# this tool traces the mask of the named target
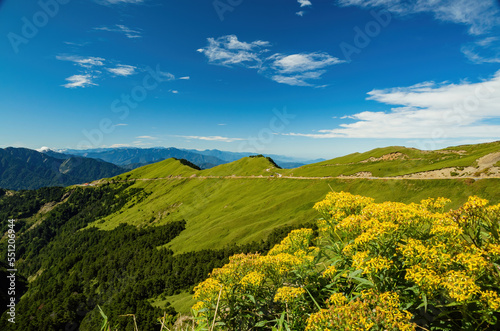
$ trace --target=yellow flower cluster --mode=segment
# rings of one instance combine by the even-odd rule
[[[436,198],[430,198],[422,200],[421,200],[420,204],[423,208],[432,212],[437,212],[441,210],[442,211],[445,205],[452,201],[451,200],[446,198],[440,197]]]
[[[320,250],[316,247],[309,247],[314,232],[310,229],[299,229],[291,232],[281,243],[277,245],[265,256],[258,254],[237,254],[231,257],[228,263],[222,267],[213,270],[209,278],[194,288],[195,292],[193,298],[198,301],[195,308],[210,307],[217,301],[220,291],[221,295],[221,307],[223,307],[226,300],[231,300],[246,293],[254,295],[259,291],[270,291],[273,286],[282,286],[288,275],[295,270],[310,270],[314,259]],[[277,300],[288,300],[291,296],[296,297],[305,290],[297,287],[282,287],[276,294]]]
[[[450,296],[452,298],[459,302],[465,302],[471,300],[473,296],[478,293],[480,289],[478,285],[474,281],[471,277],[467,276],[463,271],[455,271],[451,270],[445,275],[443,285],[447,289]]]
[[[432,296],[437,289],[441,286],[441,279],[439,275],[432,269],[424,268],[419,265],[414,265],[406,269],[405,279],[413,282],[422,288],[426,292],[428,296]]]
[[[490,290],[486,290],[488,291],[481,292],[481,299],[487,303],[489,307],[493,310],[498,311],[500,310],[500,296],[495,292]]]
[[[465,314],[490,322],[491,312],[500,312],[500,233],[500,205],[487,206],[489,201],[473,196],[459,209],[444,212],[445,205],[451,201],[445,198],[429,198],[417,203],[406,204],[395,202],[374,203],[373,199],[342,192],[332,192],[314,206],[325,218],[318,221],[319,235],[316,247],[312,246],[313,234],[311,229],[294,230],[279,244],[274,246],[267,255],[253,254],[238,254],[230,258],[229,263],[213,271],[209,278],[195,287],[195,310],[203,310],[207,320],[220,294],[219,316],[226,314],[235,307],[244,307],[245,312],[260,302],[266,305],[264,310],[254,310],[253,315],[279,305],[271,302],[294,304],[295,313],[287,317],[292,324],[296,318],[301,330],[313,331],[340,330],[415,330],[416,325],[411,322],[413,315],[400,307],[418,307],[425,294],[430,304],[441,306]],[[305,286],[324,286],[325,281],[330,283],[319,292],[332,291],[329,298],[323,304],[323,309],[313,310]],[[242,302],[250,297],[256,298],[246,306]],[[372,285],[373,290],[358,291]],[[276,312],[272,318],[277,318],[281,312]]]
[[[491,262],[500,263],[500,245],[498,232],[500,217],[500,205],[487,207],[487,200],[473,196],[457,211],[443,212],[444,206],[451,201],[445,198],[431,198],[423,200],[418,204],[406,204],[394,202],[374,203],[369,199],[365,200],[347,193],[331,193],[321,202],[314,207],[326,214],[337,215],[339,210],[346,216],[337,220],[332,216],[320,223],[321,233],[323,240],[341,239],[344,245],[339,249],[345,257],[352,259],[351,267],[355,270],[363,269],[363,274],[379,274],[383,270],[389,270],[396,260],[404,267],[405,279],[418,285],[429,297],[443,289],[451,298],[459,303],[477,299],[481,289],[480,281],[485,274],[496,277],[499,282],[497,273],[491,274]],[[475,238],[481,231],[485,232],[479,239]],[[392,247],[396,247],[395,253]]]
[[[367,205],[373,203],[373,199],[372,198],[355,195],[351,194],[347,192],[329,192],[324,200],[319,202],[314,205],[314,208],[325,215],[329,215],[334,220],[338,220],[345,217],[349,215],[357,214]]]
[[[304,288],[292,287],[285,286],[278,289],[274,297],[274,302],[278,302],[287,303],[289,304],[294,302],[300,300],[301,297],[305,292]]]
[[[337,271],[337,268],[334,266],[328,266],[323,273],[323,277],[332,278],[334,277]]]
[[[339,306],[344,305],[347,301],[347,299],[344,294],[340,293],[333,293],[327,301],[327,305],[328,304],[331,306]]]
[[[399,309],[400,304],[398,295],[393,292],[378,293],[371,291],[364,291],[361,297],[350,301],[341,293],[333,293],[327,302],[328,309],[321,309],[319,312],[311,314],[307,322],[306,331],[345,330],[366,330],[375,329],[398,330],[415,330],[415,324],[411,323],[412,315],[406,311]]]
[[[257,287],[261,285],[265,278],[265,276],[261,273],[256,271],[252,271],[246,275],[241,279],[240,284],[245,287]]]
[[[353,256],[352,267],[356,270],[363,270],[363,273],[366,274],[376,273],[386,269],[389,269],[393,263],[393,262],[384,257],[377,256],[373,258],[369,258],[369,253],[365,251],[366,252],[358,252]]]

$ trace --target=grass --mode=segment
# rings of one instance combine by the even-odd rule
[[[151,301],[152,306],[161,308],[165,306],[169,302],[174,308],[177,312],[183,315],[191,315],[191,307],[197,302],[192,298],[192,294],[188,292],[183,292],[176,295],[168,296],[164,299],[157,298]]]
[[[471,195],[477,195],[496,203],[500,203],[500,179],[483,179],[475,181],[471,179],[377,179],[300,179],[272,176],[275,172],[315,177],[354,173],[358,171],[372,171],[375,176],[401,174],[405,172],[416,172],[438,167],[461,167],[473,164],[478,157],[500,150],[500,142],[484,144],[460,146],[433,152],[427,152],[401,147],[380,148],[364,153],[356,153],[328,161],[289,170],[275,168],[271,162],[263,157],[244,158],[234,162],[205,170],[197,170],[173,158],[140,168],[114,178],[114,180],[137,179],[130,188],[141,188],[149,195],[144,200],[132,199],[119,211],[91,224],[101,229],[110,230],[123,223],[139,226],[156,226],[172,221],[187,220],[187,228],[167,246],[177,253],[216,248],[235,243],[241,244],[263,239],[276,227],[286,224],[292,225],[313,221],[319,216],[311,207],[331,190],[348,192],[372,197],[378,202],[387,201],[416,202],[429,197],[446,197],[452,200],[451,208],[459,207]],[[397,152],[407,155],[406,159],[401,160],[354,163],[371,157],[378,158],[387,154]],[[256,176],[251,178],[240,178],[235,176]],[[460,151],[459,155],[448,151]],[[161,178],[157,180],[139,180]]]
[[[312,208],[313,204],[322,199],[332,189],[336,191],[346,191],[375,198],[379,202],[385,201],[418,202],[425,198],[442,196],[450,198],[453,202],[449,207],[456,207],[466,201],[468,195],[478,195],[496,203],[500,203],[500,179],[482,179],[478,181],[463,179],[421,180],[396,180],[340,179],[322,180],[318,179],[256,178],[219,179],[186,178],[149,181],[138,181],[130,187],[142,188],[151,195],[141,202],[132,201],[126,205],[120,211],[91,224],[102,229],[113,229],[121,223],[126,223],[138,226],[159,225],[172,221],[185,219],[187,223],[186,229],[168,245],[175,253],[211,248],[219,248],[232,243],[244,243],[264,239],[275,227],[285,224],[298,224],[314,220],[319,216]]]
[[[365,171],[371,172],[374,177],[381,177],[396,176],[453,167],[461,167],[474,166],[477,159],[491,153],[500,151],[500,141],[491,143],[452,147],[436,151],[422,151],[415,149],[396,146],[376,149],[363,153],[357,153],[305,166],[280,172],[284,174],[292,174],[295,176],[329,176],[352,175],[358,172]],[[359,162],[367,160],[371,157],[378,158],[391,153],[403,153],[405,158],[392,160],[371,161],[363,163]]]

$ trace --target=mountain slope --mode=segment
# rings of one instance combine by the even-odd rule
[[[278,176],[287,170],[277,168],[270,158],[250,157],[202,171],[184,160],[168,159],[115,177],[94,182],[95,186],[56,188],[17,192],[0,190],[0,208],[3,231],[8,228],[6,219],[16,216],[16,242],[18,270],[31,283],[18,305],[15,330],[55,330],[66,329],[95,330],[103,326],[98,304],[120,330],[133,329],[132,319],[119,317],[124,314],[135,314],[140,330],[155,330],[156,318],[165,311],[174,314],[168,304],[173,295],[189,292],[196,283],[204,279],[210,270],[227,262],[227,256],[242,252],[265,252],[269,247],[269,238],[276,238],[276,232],[284,226],[288,229],[316,220],[320,215],[311,207],[331,191],[344,191],[371,197],[377,201],[418,202],[429,197],[446,197],[453,201],[445,208],[455,208],[465,202],[470,195],[477,195],[495,204],[500,203],[500,178],[407,179],[403,178],[385,178],[379,179]],[[377,150],[367,155],[350,155],[344,162],[346,167],[368,159],[382,168],[393,161],[392,150],[402,151],[398,146],[393,149]],[[496,148],[486,145],[467,147],[468,157],[490,154]],[[6,256],[6,235],[0,243],[0,253]],[[6,323],[4,318],[0,323],[1,329]],[[152,302],[160,308],[152,308]]]
[[[14,190],[27,189],[35,189],[47,186],[64,186],[88,182],[96,179],[115,176],[124,172],[125,170],[115,165],[103,161],[81,157],[57,158],[32,150],[23,148],[7,148],[5,149],[0,149],[0,187]]]
[[[330,160],[303,166],[292,170],[284,171],[283,174],[298,176],[315,176],[320,177],[329,176],[333,177],[340,176],[351,176],[363,172],[366,176],[381,177],[391,177],[430,171],[447,168],[456,168],[458,171],[465,167],[473,166],[477,166],[477,160],[489,154],[500,152],[500,141],[496,142],[472,145],[467,145],[452,147],[434,151],[423,151],[418,149],[395,146],[379,148],[363,153],[355,153]]]
[[[66,150],[65,153],[75,155],[92,158],[100,159],[104,161],[112,163],[119,166],[128,166],[137,167],[161,161],[170,158],[185,159],[195,164],[201,168],[210,168],[224,163],[226,162],[214,156],[204,155],[186,150],[182,150],[175,148],[138,148],[124,147],[122,148],[116,148],[81,150]]]

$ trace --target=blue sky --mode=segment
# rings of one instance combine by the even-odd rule
[[[500,139],[500,4],[494,0],[364,0],[197,0],[46,0],[28,2],[0,0],[0,147],[55,148],[84,148],[125,146],[148,147],[158,146],[281,154],[307,158],[327,158],[389,145],[401,145],[428,149]]]

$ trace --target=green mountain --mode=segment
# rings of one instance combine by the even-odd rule
[[[29,280],[28,289],[17,304],[16,324],[7,323],[5,312],[0,323],[1,330],[54,330],[67,329],[94,330],[103,326],[98,304],[119,330],[133,329],[133,318],[119,315],[136,314],[139,330],[160,330],[156,319],[165,312],[188,311],[191,302],[189,293],[195,284],[206,278],[212,268],[224,265],[230,255],[241,252],[265,252],[294,228],[313,221],[320,216],[311,207],[330,191],[344,191],[372,197],[378,202],[386,201],[417,202],[425,198],[443,196],[451,199],[450,209],[464,203],[471,194],[500,204],[500,178],[494,178],[500,150],[498,143],[461,146],[434,152],[427,152],[397,147],[379,149],[289,170],[279,168],[272,160],[265,157],[249,157],[202,171],[186,160],[169,159],[110,178],[92,182],[96,186],[55,188],[16,192],[0,190],[0,217],[4,234],[9,229],[7,219],[16,217],[16,266],[20,275]],[[479,170],[468,175],[442,178],[406,178],[393,176],[447,168],[463,171],[470,167]],[[368,171],[382,179],[338,177]],[[7,255],[6,235],[0,244],[0,254]],[[414,168],[403,166],[404,162],[414,164]]]
[[[361,172],[366,172],[375,177],[386,177],[406,175],[437,170],[445,168],[450,168],[458,172],[462,170],[466,167],[478,167],[478,160],[486,155],[500,152],[500,141],[482,144],[457,146],[434,151],[424,151],[416,149],[397,146],[379,148],[363,153],[355,153],[341,157],[321,162],[303,166],[299,168],[290,170],[284,173],[296,176],[338,176],[342,175],[347,176],[354,175]],[[500,160],[500,155],[497,154],[493,159],[497,162]],[[486,168],[493,166],[495,162],[491,162]]]
[[[65,186],[75,184],[84,183],[101,178],[115,176],[124,172],[124,169],[104,161],[80,157],[57,158],[29,149],[8,147],[10,148],[0,149],[0,187],[14,190],[29,189],[35,189],[48,186]]]

